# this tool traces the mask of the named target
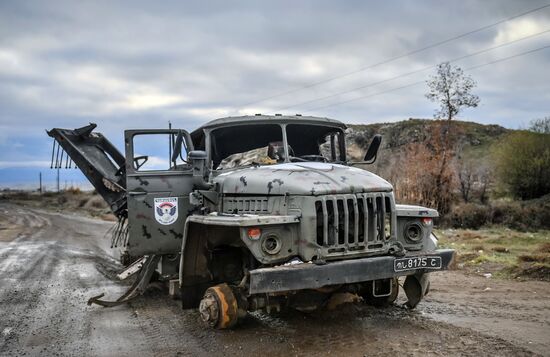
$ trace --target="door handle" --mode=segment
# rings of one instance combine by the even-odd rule
[[[133,196],[143,195],[147,194],[147,192],[141,191],[132,191],[127,193],[130,195]]]

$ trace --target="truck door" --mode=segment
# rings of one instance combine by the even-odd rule
[[[131,130],[125,131],[126,160],[126,182],[128,202],[128,215],[129,235],[127,248],[129,256],[138,256],[152,254],[175,254],[180,251],[185,220],[189,212],[189,194],[193,189],[191,166],[187,162],[187,153],[192,150],[192,144],[189,133],[182,130],[155,130]],[[172,161],[174,150],[181,146],[181,153]]]

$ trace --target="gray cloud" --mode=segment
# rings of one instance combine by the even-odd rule
[[[354,1],[311,1],[261,1],[235,2],[218,1],[182,2],[84,2],[62,1],[34,2],[2,1],[0,7],[0,146],[5,147],[16,141],[25,143],[43,136],[43,129],[53,126],[75,127],[91,121],[98,122],[106,134],[120,138],[124,128],[165,126],[169,119],[179,126],[191,129],[210,119],[228,115],[259,112],[271,113],[278,108],[344,91],[517,38],[550,28],[550,8],[439,47],[345,78],[245,107],[245,104],[381,61],[544,4],[540,1],[475,1],[453,2],[427,1],[376,2]],[[517,127],[536,117],[549,115],[549,50],[469,72],[477,81],[483,105],[462,115],[466,119]],[[313,112],[318,115],[329,116],[348,122],[394,121],[410,117],[431,117],[435,107],[424,98],[425,87],[421,85]],[[317,105],[328,104],[389,89],[427,78],[427,72],[311,104],[290,109],[291,113],[304,111]],[[550,43],[550,33],[484,55],[459,62],[464,68]],[[0,154],[0,161],[8,161],[33,154],[20,149]]]

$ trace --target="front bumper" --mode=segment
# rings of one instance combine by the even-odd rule
[[[332,262],[322,265],[317,265],[305,263],[301,264],[258,269],[250,271],[250,294],[283,292],[287,291],[319,288],[324,286],[356,283],[408,275],[420,274],[430,272],[453,269],[455,260],[455,251],[451,249],[441,249],[431,252],[410,253],[405,257],[441,257],[441,266],[436,268],[419,268],[402,271],[396,271],[394,264],[397,258],[393,256],[382,256]]]

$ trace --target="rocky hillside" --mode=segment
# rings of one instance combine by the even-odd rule
[[[409,144],[430,142],[430,126],[435,121],[428,119],[410,119],[393,123],[379,123],[364,125],[350,124],[347,131],[348,141],[348,154],[358,160],[363,156],[374,134],[381,134],[383,138],[377,162],[373,165],[369,169],[390,180],[396,164]],[[498,125],[486,125],[473,122],[461,121],[453,121],[453,130],[457,135],[457,140],[460,160],[472,161],[480,163],[488,158],[491,145],[511,131]]]

